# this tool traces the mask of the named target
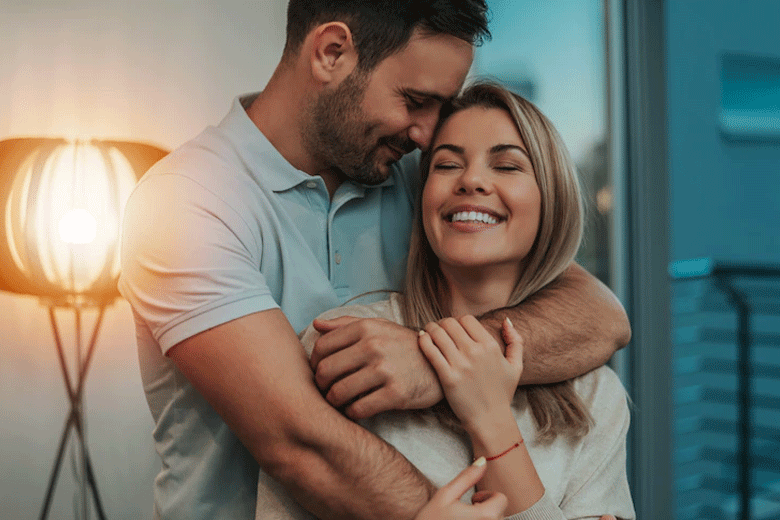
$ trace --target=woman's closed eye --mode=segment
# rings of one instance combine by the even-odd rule
[[[503,172],[516,172],[523,171],[523,169],[520,165],[514,164],[499,164],[492,167],[496,170]]]
[[[461,166],[459,163],[451,161],[442,162],[433,164],[432,169],[435,170],[442,171],[455,170],[461,168]]]

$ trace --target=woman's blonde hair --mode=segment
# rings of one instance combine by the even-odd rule
[[[440,120],[431,142],[431,149],[440,130],[450,116],[463,110],[474,107],[504,110],[513,120],[529,154],[541,196],[540,222],[536,238],[524,262],[525,266],[511,294],[507,307],[515,306],[553,281],[567,269],[573,261],[581,241],[583,228],[583,206],[577,174],[566,147],[552,123],[530,102],[497,84],[481,82],[471,85],[457,98],[443,107]],[[425,324],[452,315],[447,306],[450,298],[436,257],[423,230],[420,195],[410,245],[403,299],[404,318],[408,326],[422,328]],[[538,427],[537,441],[552,441],[559,433],[577,439],[588,433],[592,418],[574,389],[572,379],[561,383],[528,386],[522,388]],[[425,153],[420,166],[423,186],[427,179],[431,160],[430,153]]]

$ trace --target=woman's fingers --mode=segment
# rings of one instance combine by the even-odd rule
[[[475,485],[482,477],[487,469],[486,465],[486,461],[484,457],[480,457],[471,465],[463,470],[452,480],[447,484],[438,490],[436,494],[441,498],[444,503],[449,503],[458,501],[463,494]]]
[[[472,495],[472,504],[481,511],[481,518],[503,518],[508,502],[508,498],[503,494],[498,492],[480,491]]]
[[[496,343],[496,339],[488,331],[477,318],[472,315],[464,315],[457,320],[463,328],[474,341],[486,344]]]
[[[484,456],[479,458],[475,463],[464,469],[450,482],[438,490],[429,502],[416,516],[416,520],[483,520],[492,519],[499,520],[504,517],[504,513],[507,503],[507,498],[501,493],[480,492],[476,493],[471,505],[459,501],[465,492],[473,487],[482,477],[487,469]]]
[[[462,349],[467,348],[474,343],[474,339],[470,335],[463,326],[458,319],[453,318],[444,318],[438,322],[439,326],[447,333],[457,347],[457,348]]]
[[[509,318],[506,318],[502,324],[502,336],[506,344],[505,357],[510,364],[517,368],[522,369],[523,359],[523,337],[517,332]]]
[[[418,345],[430,364],[436,372],[440,380],[446,376],[450,367],[448,361],[440,349],[434,342],[431,336],[427,331],[421,330],[419,333]]]
[[[447,331],[439,324],[434,322],[430,322],[425,326],[425,330],[430,336],[435,346],[439,349],[446,359],[449,364],[453,364],[457,358],[458,354],[458,348],[454,340]]]

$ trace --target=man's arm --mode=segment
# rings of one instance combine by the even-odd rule
[[[614,352],[627,344],[631,335],[630,326],[624,309],[612,292],[596,278],[578,265],[572,264],[559,278],[517,306],[491,312],[479,320],[498,338],[502,320],[508,316],[524,339],[524,369],[520,384],[530,384],[558,382],[587,372],[605,363]],[[416,335],[408,333],[403,327],[381,320],[360,320],[344,317],[335,320],[315,321],[315,325],[324,335],[317,341],[311,360],[316,373],[316,381],[330,403],[337,407],[345,406],[346,413],[352,418],[364,418],[386,410],[425,408],[440,400],[443,394],[434,372],[419,351]]]
[[[620,302],[609,289],[595,277],[577,264],[572,264],[560,277],[516,307],[497,310],[480,317],[480,321],[499,339],[501,323],[508,316],[524,340],[524,370],[519,384],[540,384],[558,382],[580,375],[605,364],[614,353],[625,346],[630,341],[631,331],[627,316]]]
[[[407,460],[388,444],[343,416],[326,402],[315,385],[309,363],[297,337],[282,312],[276,309],[249,315],[205,331],[182,342],[171,349],[169,356],[193,385],[219,413],[268,474],[282,483],[296,501],[322,519],[385,519],[390,518],[411,519],[433,495],[434,488]]]

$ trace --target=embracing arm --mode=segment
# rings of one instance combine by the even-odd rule
[[[577,264],[572,264],[559,278],[515,307],[493,311],[480,318],[481,323],[490,330],[496,338],[500,338],[499,331],[504,318],[509,317],[522,337],[524,345],[524,366],[520,384],[542,384],[562,381],[585,373],[606,363],[613,353],[627,344],[631,336],[630,326],[624,309],[612,292],[596,278]]]
[[[325,401],[315,385],[307,358],[294,332],[282,312],[275,309],[249,315],[205,331],[174,346],[169,355],[186,377],[220,414],[268,474],[281,482],[295,500],[322,519],[373,518],[412,518],[433,494],[433,486],[401,455],[385,442],[343,416]]]
[[[499,340],[501,323],[505,317],[509,317],[524,340],[524,368],[520,384],[559,382],[587,372],[605,363],[615,351],[628,343],[631,333],[626,315],[621,304],[608,288],[580,266],[573,264],[559,278],[516,307],[493,311],[479,320]],[[345,408],[346,413],[352,418],[364,418],[386,410],[428,408],[443,398],[443,393],[436,375],[419,350],[416,334],[400,325],[383,320],[344,317],[331,320],[315,320],[314,326],[324,334],[316,343],[311,359],[318,386],[332,405]]]

